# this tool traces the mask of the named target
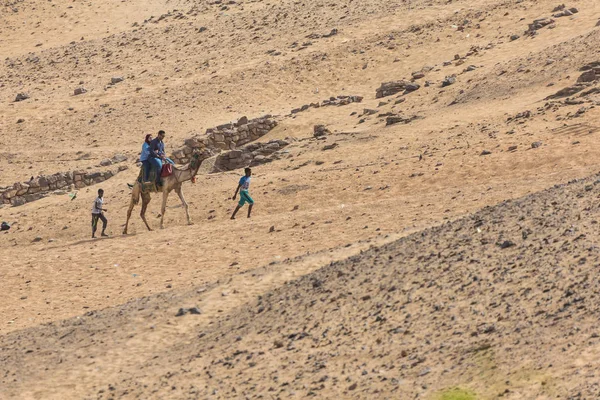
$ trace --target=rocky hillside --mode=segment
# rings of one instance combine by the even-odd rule
[[[226,303],[230,293],[217,285],[179,295],[162,295],[140,299],[118,308],[99,311],[65,321],[6,335],[1,338],[0,371],[6,393],[53,397],[57,388],[71,387],[80,398],[307,398],[434,398],[438,395],[463,392],[471,398],[556,398],[573,399],[594,398],[600,389],[595,382],[599,335],[595,322],[598,310],[596,270],[600,256],[595,240],[600,210],[596,203],[600,194],[599,175],[481,210],[473,215],[407,236],[382,247],[373,247],[345,260],[333,263],[301,278],[288,281],[203,326],[201,309],[186,309],[211,297],[218,303]],[[174,337],[153,342],[154,330],[169,329]],[[250,280],[286,269],[282,267],[257,270]],[[95,369],[100,373],[94,378],[89,377]]]
[[[595,269],[598,263],[596,244],[600,115],[600,2],[585,0],[562,4],[544,0],[404,0],[400,1],[132,0],[123,1],[7,0],[0,7],[0,216],[11,228],[0,232],[0,399],[377,398],[472,399],[589,399],[598,397]],[[143,136],[165,129],[167,150],[179,164],[187,163],[192,152],[207,148],[218,154],[204,162],[196,182],[182,185],[194,225],[188,226],[180,200],[173,192],[167,201],[164,230],[147,231],[135,208],[128,235],[122,235]],[[251,218],[228,219],[236,205],[232,198],[244,166],[253,166],[251,193],[256,202]],[[104,190],[109,239],[90,240],[90,208],[99,187]],[[161,195],[153,195],[147,214],[150,227],[157,229]]]

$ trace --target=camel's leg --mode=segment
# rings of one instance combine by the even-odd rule
[[[148,230],[152,231],[146,219],[145,215],[147,208],[147,207],[151,199],[151,197],[149,193],[144,193],[146,194],[142,194],[142,205],[140,215]]]
[[[166,187],[163,191],[163,197],[161,210],[161,214],[160,229],[162,229],[164,228],[163,224],[167,201],[170,190],[167,190]]]
[[[126,223],[123,233],[125,235],[126,235],[128,230],[128,225],[132,212],[133,209],[135,205],[135,202],[133,196],[132,196],[127,214],[127,218]]]
[[[191,225],[192,223],[191,219],[189,214],[188,205],[184,197],[181,186],[182,185],[178,186],[175,190],[179,197],[181,201],[186,213],[187,221],[188,225]]]

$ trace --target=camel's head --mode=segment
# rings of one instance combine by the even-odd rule
[[[199,149],[194,150],[191,156],[190,165],[190,169],[195,169],[199,168],[201,164],[205,159],[209,158],[213,155],[211,151],[209,149],[205,148],[206,149],[198,150]]]
[[[195,156],[202,160],[212,157],[214,155],[214,151],[208,148],[203,148],[201,149],[194,149],[193,154],[192,152],[192,157]]]

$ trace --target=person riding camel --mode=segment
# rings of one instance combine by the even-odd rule
[[[170,164],[173,165],[175,165],[175,162],[171,159],[168,157],[166,157],[166,154],[164,150],[164,143],[162,143],[162,149],[160,153],[163,157],[163,161],[165,161]]]
[[[161,174],[163,162],[165,159],[164,145],[163,140],[165,136],[165,131],[161,129],[158,133],[157,137],[152,140],[149,145],[149,160],[155,171],[156,182],[157,186],[161,184]]]
[[[150,157],[150,145],[152,138],[152,134],[147,134],[145,138],[145,142],[143,143],[141,152],[140,156],[140,160],[142,164],[143,171],[142,182],[146,182],[149,178],[151,167],[151,163],[149,159]]]

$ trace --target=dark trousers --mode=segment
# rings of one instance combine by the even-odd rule
[[[151,162],[148,160],[144,160],[146,161],[142,161],[143,173],[142,182],[145,182],[149,180],[149,176],[151,171]]]
[[[93,212],[92,217],[92,234],[95,234],[96,230],[97,230],[98,220],[101,220],[103,224],[102,231],[102,233],[104,233],[107,226],[107,220],[105,216],[101,213],[99,214],[94,214]]]

